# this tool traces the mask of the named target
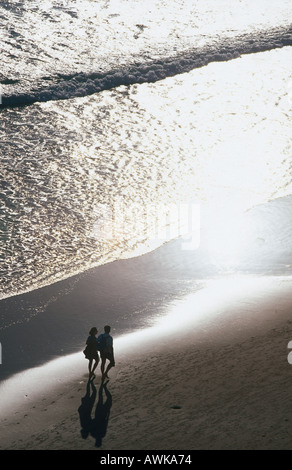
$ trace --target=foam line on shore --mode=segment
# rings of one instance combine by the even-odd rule
[[[83,97],[122,86],[145,83],[151,83],[180,74],[189,72],[194,69],[199,68],[213,62],[228,61],[239,57],[243,54],[249,54],[267,51],[292,45],[291,28],[285,27],[259,31],[248,34],[242,34],[234,38],[222,38],[219,45],[216,41],[201,48],[196,48],[180,53],[175,57],[160,58],[156,61],[132,64],[102,73],[94,72],[90,73],[60,74],[56,77],[53,76],[45,80],[40,79],[36,87],[29,90],[21,90],[21,85],[18,92],[4,93],[0,104],[2,108],[30,105],[36,102],[45,102],[55,100],[63,100],[78,97]]]

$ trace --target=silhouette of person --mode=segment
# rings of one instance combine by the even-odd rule
[[[113,343],[113,339],[111,335],[109,334],[111,329],[112,328],[108,325],[107,324],[104,328],[104,333],[100,335],[97,339],[97,341],[100,345],[101,367],[102,376],[102,380],[108,379],[108,373],[111,368],[115,366],[114,354]],[[109,360],[106,370],[105,369],[106,360]]]
[[[101,383],[99,390],[99,399],[97,405],[96,404],[95,416],[93,420],[91,420],[91,434],[95,439],[95,447],[101,447],[102,443],[102,439],[105,437],[107,430],[110,413],[110,411],[112,404],[112,396],[107,388],[107,383]],[[105,390],[106,398],[105,404],[103,402],[103,389]]]
[[[97,390],[92,380],[88,380],[86,390],[86,394],[81,400],[81,404],[78,410],[80,420],[81,430],[80,432],[83,439],[87,438],[92,428],[92,421],[91,414],[96,398],[97,394]],[[90,394],[90,385],[92,389],[92,394]]]
[[[99,362],[99,357],[97,347],[97,340],[96,336],[98,332],[97,328],[96,327],[92,327],[89,333],[89,335],[87,339],[86,344],[87,345],[84,352],[85,353],[85,357],[89,360],[88,368],[89,372],[89,378],[93,378],[95,377],[94,372]]]

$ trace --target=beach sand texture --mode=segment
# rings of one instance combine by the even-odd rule
[[[37,9],[26,2],[6,2],[1,10],[4,23],[12,24],[4,38],[2,119],[3,130],[1,227],[2,285],[0,304],[0,450],[137,450],[292,449],[292,353],[289,347],[292,340],[292,199],[289,114],[291,107],[291,38],[287,0],[263,7],[252,2],[227,2],[224,10],[214,0],[201,2],[154,2],[155,10],[145,9],[140,22],[137,6],[128,2],[77,2],[76,8],[41,1]],[[111,324],[117,366],[110,370],[108,381],[103,383],[99,366],[93,380],[88,382],[88,364],[82,352],[90,327],[97,326],[100,334],[105,324]],[[192,234],[198,246],[182,250],[181,234]],[[172,223],[162,209],[177,207]],[[43,26],[54,25],[54,34]]]
[[[110,395],[107,410],[98,409],[95,421],[91,421],[92,434],[82,439],[80,418],[88,425],[88,415],[94,420],[99,398],[101,376],[99,368],[92,386],[87,382],[87,364],[81,351],[33,369],[17,374],[1,384],[2,410],[0,438],[1,449],[71,449],[130,450],[261,449],[291,449],[292,424],[292,367],[288,361],[288,343],[292,336],[291,310],[292,306],[291,280],[287,277],[244,277],[240,279],[212,280],[202,289],[168,306],[168,316],[161,317],[153,326],[115,339],[116,367],[110,371],[110,379],[106,386]],[[88,386],[90,394],[97,393],[93,404],[87,399],[80,410]],[[106,392],[102,389],[103,404],[106,404]],[[107,424],[103,421],[106,413],[109,417]]]

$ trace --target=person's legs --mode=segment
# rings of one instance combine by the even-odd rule
[[[104,374],[104,378],[108,378],[108,375],[107,375],[110,369],[115,366],[115,363],[113,355],[109,355],[111,356],[108,356],[109,361],[110,361],[108,365],[107,366],[106,370]]]
[[[102,357],[101,371],[102,373],[102,380],[105,380],[103,379],[108,378],[107,374],[109,365],[107,367],[105,372],[105,368],[106,360],[109,358],[106,355]]]
[[[99,360],[95,359],[95,360],[91,373],[91,375],[93,375],[96,368],[98,364]]]
[[[104,371],[105,367],[106,357],[102,355],[101,356],[101,370],[102,376],[104,375]]]
[[[89,371],[89,377],[90,377],[92,373],[91,370],[93,359],[89,359],[88,369]]]
[[[108,375],[107,375],[112,366],[111,363],[109,363],[106,369],[104,376],[106,378],[108,378]]]

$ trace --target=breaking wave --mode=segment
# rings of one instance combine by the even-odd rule
[[[219,41],[172,56],[155,60],[132,63],[128,65],[102,72],[59,74],[49,77],[40,77],[30,89],[23,89],[22,81],[4,79],[0,80],[1,85],[9,85],[12,92],[5,92],[2,97],[2,107],[10,107],[54,100],[62,100],[71,98],[87,96],[104,90],[108,90],[123,85],[131,85],[137,83],[152,83],[179,74],[183,74],[212,62],[228,61],[239,57],[244,54],[250,54],[292,45],[292,28],[281,28],[259,31],[250,34],[240,35],[233,38],[224,38]]]

